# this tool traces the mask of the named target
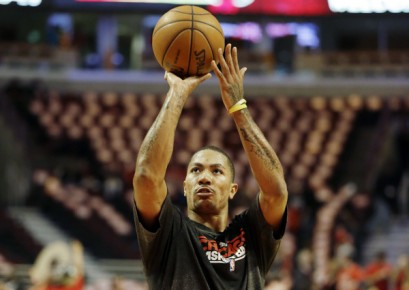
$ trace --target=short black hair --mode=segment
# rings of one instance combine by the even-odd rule
[[[218,152],[225,156],[228,161],[228,165],[232,174],[232,181],[236,180],[235,179],[235,170],[233,162],[229,155],[222,149],[216,146],[212,145],[207,145],[199,149],[195,152],[195,154],[201,151],[208,150],[210,150]]]

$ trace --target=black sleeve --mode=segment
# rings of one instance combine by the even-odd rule
[[[252,247],[256,254],[259,262],[260,268],[267,272],[270,268],[273,262],[279,247],[281,239],[285,232],[287,217],[287,207],[282,216],[281,224],[278,230],[274,231],[272,226],[266,221],[260,207],[259,202],[257,197],[246,212],[245,211],[250,236]]]
[[[155,231],[151,231],[145,228],[140,221],[136,205],[134,202],[134,218],[138,242],[141,251],[141,255],[148,268],[151,266],[155,267],[154,263],[162,263],[161,258],[166,256],[165,254],[167,247],[167,243],[173,239],[170,238],[174,227],[181,224],[182,217],[180,211],[175,207],[173,205],[170,199],[169,195],[167,195],[162,206],[159,218],[159,226]]]

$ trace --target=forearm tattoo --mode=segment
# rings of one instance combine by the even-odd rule
[[[175,127],[178,119],[184,106],[184,102],[180,101],[175,102],[174,106],[172,106],[170,101],[166,98],[164,105],[159,113],[158,117],[155,120],[146,137],[146,145],[141,148],[141,152],[147,154],[152,151],[155,146],[159,140],[165,136],[168,137],[173,135],[169,135],[170,130],[176,129],[168,125],[175,123],[174,127]],[[181,96],[176,96],[177,100],[181,99]],[[167,135],[163,135],[165,131]]]
[[[249,145],[248,147],[250,152],[254,153],[257,157],[261,159],[267,168],[274,170],[282,171],[282,167],[280,162],[274,151],[268,145],[261,134],[263,133],[252,126],[256,124],[248,126],[239,128],[240,133],[244,141]]]

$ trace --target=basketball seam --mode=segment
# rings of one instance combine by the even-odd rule
[[[212,59],[215,59],[215,55],[213,51],[213,47],[210,44],[209,37],[208,39],[207,35],[200,30],[196,28],[187,28],[180,31],[179,31],[177,35],[187,30],[191,30],[191,42],[189,52],[189,60],[188,64],[187,73],[189,73],[190,65],[191,60],[190,59],[192,47],[192,43],[193,43],[192,39],[193,35],[193,31],[196,31],[200,33],[206,40],[210,47],[210,50],[212,55]],[[166,49],[161,62],[162,66],[168,50],[175,40],[176,39],[173,39],[166,48]]]
[[[199,23],[205,25],[214,29],[221,34],[222,37],[224,37],[224,35],[223,31],[220,31],[216,26],[208,24],[208,23],[201,21],[196,21],[196,23]],[[196,27],[195,29],[197,29]]]
[[[191,6],[191,17],[190,38],[189,52],[188,59],[188,64],[186,73],[189,74],[190,69],[191,57],[193,42],[193,35],[194,27],[193,29],[194,23],[194,19],[193,6]]]
[[[173,10],[172,12],[183,14],[185,14],[190,15],[190,14],[203,16],[204,15],[214,15],[210,13],[190,13],[181,11]]]
[[[177,7],[173,9],[172,10],[172,11],[184,14],[191,14],[204,15],[211,14],[210,12],[205,9],[198,9],[203,11],[202,13],[198,12],[200,13],[194,13],[194,5],[186,5],[185,7],[187,6],[191,8],[191,12],[189,13],[190,12],[186,12],[178,10],[177,11],[178,7]]]
[[[195,30],[201,34],[206,40],[208,44],[212,43],[209,41],[209,39],[206,34],[201,31],[200,29],[194,28],[187,28],[179,31],[178,32],[175,37],[179,36],[178,35],[187,30],[191,30],[191,40],[189,52],[189,59],[187,73],[189,73],[190,65],[191,60],[190,59],[192,47],[193,40],[192,42],[193,32]],[[165,58],[170,46],[172,45],[175,40],[175,38],[173,40],[169,42],[168,46],[166,48],[161,61],[161,66],[163,67]],[[210,48],[212,55],[212,59],[215,59],[215,56],[213,51],[213,47],[210,45],[209,45],[211,49]],[[214,27],[210,25],[208,25],[211,27]]]
[[[211,53],[212,55],[212,59],[215,60],[215,56],[213,52],[213,46],[209,43],[211,43],[209,40],[209,39],[206,34],[201,31],[202,30],[194,29],[196,30],[202,34],[206,40],[210,48]]]
[[[191,22],[191,20],[178,20],[170,23],[167,23],[162,26],[158,27],[155,32],[154,32],[152,36],[154,36],[158,31],[167,26],[178,22],[187,22],[187,21]],[[206,25],[213,28],[217,31],[224,37],[224,35],[223,31],[219,30],[217,27],[206,22],[202,21],[195,20],[196,23],[198,23]],[[189,29],[188,27],[187,29]]]

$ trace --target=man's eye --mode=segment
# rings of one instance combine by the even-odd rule
[[[213,173],[217,174],[221,174],[223,172],[219,169],[215,169],[214,171],[213,169]]]
[[[199,168],[195,167],[191,169],[191,172],[195,173],[199,172]]]

